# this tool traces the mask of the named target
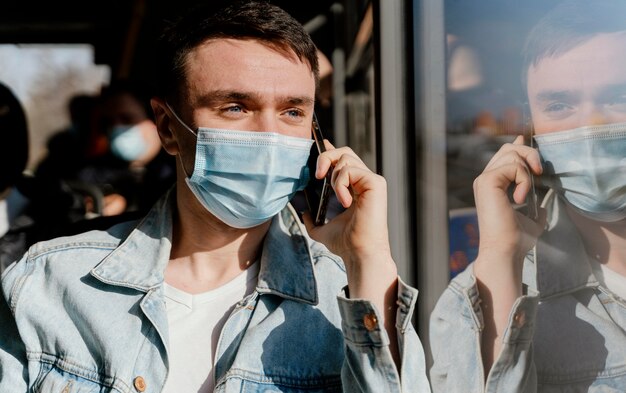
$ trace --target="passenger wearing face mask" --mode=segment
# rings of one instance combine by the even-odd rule
[[[98,186],[104,194],[104,205],[102,215],[109,216],[134,211],[146,211],[173,182],[175,175],[174,160],[162,150],[156,127],[152,119],[148,90],[136,82],[125,80],[118,80],[103,89],[100,99],[98,115],[99,132],[108,139],[109,153],[94,159],[78,171],[77,178],[82,182]]]
[[[626,48],[626,5],[619,1],[593,1],[564,1],[537,24],[527,38],[524,72],[536,148],[525,146],[522,137],[500,148],[474,183],[480,235],[479,255],[467,270],[455,278],[441,297],[431,317],[431,340],[434,364],[430,372],[434,392],[625,392],[626,388]],[[533,182],[543,200],[536,216],[528,216],[515,209],[508,197],[509,186],[513,187],[513,201],[519,205],[534,198]]]

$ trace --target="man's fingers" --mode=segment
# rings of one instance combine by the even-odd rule
[[[540,175],[543,171],[539,155],[536,150],[527,146],[518,146],[510,144],[503,146],[489,162],[485,168],[485,171],[489,171],[501,166],[522,161],[535,175]]]
[[[335,192],[337,199],[341,204],[344,208],[348,208],[352,203],[353,198],[350,189],[351,183],[350,172],[350,168],[346,166],[342,166],[344,167],[334,169],[332,177],[331,184]]]
[[[384,177],[378,175],[362,167],[346,165],[334,171],[332,185],[338,200],[346,209],[352,204],[353,198],[369,191],[383,191],[385,194],[387,185]]]
[[[522,136],[520,135],[511,143],[504,144],[486,165],[485,170],[490,170],[504,163],[510,162],[515,157],[520,157],[525,161],[532,172],[537,175],[542,174],[542,167],[540,157],[537,150],[529,146],[523,145],[524,141]]]
[[[528,168],[523,160],[517,159],[512,162],[504,164],[492,170],[486,171],[477,178],[474,183],[474,189],[477,196],[487,193],[492,194],[494,187],[505,192],[511,184],[515,184],[513,198],[516,203],[523,203],[531,187],[531,175]]]
[[[361,159],[355,154],[353,150],[348,147],[344,147],[335,149],[330,143],[325,140],[325,144],[328,150],[322,153],[318,158],[316,173],[315,174],[316,178],[320,179],[324,177],[332,165],[333,166],[344,165],[348,162],[352,165],[367,168]]]
[[[516,167],[515,177],[514,181],[516,185],[514,189],[512,197],[516,204],[523,204],[528,194],[531,190],[532,183],[531,179],[531,175],[527,166],[521,165]]]

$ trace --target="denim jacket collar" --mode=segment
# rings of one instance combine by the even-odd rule
[[[160,286],[164,280],[164,272],[170,258],[172,231],[172,213],[175,206],[175,189],[170,189],[164,197],[160,198],[154,206],[125,239],[110,254],[91,270],[91,275],[103,282],[113,285],[133,288],[143,292],[147,292]]]
[[[575,291],[585,287],[593,287],[598,285],[598,281],[593,273],[586,251],[579,233],[567,213],[564,204],[553,190],[549,190],[541,206],[547,209],[548,215],[547,229],[540,237],[535,248],[536,287],[540,293],[542,299]]]
[[[161,286],[164,280],[164,272],[170,257],[172,233],[172,213],[176,207],[175,189],[171,188],[155,205],[121,244],[96,266],[91,271],[92,276],[108,284],[132,288],[146,292]],[[293,208],[289,205],[273,219],[264,241],[257,287],[257,291],[312,304],[318,304],[317,284],[315,277],[308,237]]]
[[[287,205],[272,221],[270,228],[264,242],[257,287],[257,291],[261,293],[270,293],[286,298],[316,305],[319,301],[311,251],[308,236],[295,211],[291,205]]]

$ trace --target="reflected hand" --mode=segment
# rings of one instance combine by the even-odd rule
[[[545,211],[540,208],[538,221],[533,220],[516,210],[511,204],[507,191],[512,184],[514,186],[513,197],[514,203],[522,204],[531,190],[531,174],[538,175],[542,174],[542,169],[538,152],[533,148],[523,145],[523,137],[518,136],[512,144],[505,144],[491,159],[480,176],[474,182],[474,192],[480,232],[479,254],[493,256],[497,259],[503,258],[513,258],[521,263],[527,252],[533,247],[545,224]]]
[[[487,375],[502,346],[502,337],[507,326],[510,312],[515,302],[522,294],[522,279],[523,261],[526,254],[535,244],[544,227],[546,214],[544,209],[538,209],[538,219],[534,221],[516,210],[511,203],[507,192],[510,186],[514,186],[513,199],[515,203],[522,204],[531,189],[531,173],[537,175],[543,173],[538,153],[535,149],[523,145],[523,138],[519,135],[512,144],[506,144],[495,154],[479,177],[474,181],[474,190],[480,235],[478,256],[473,265],[473,272],[476,278],[483,314],[484,326],[481,345],[485,375]]]

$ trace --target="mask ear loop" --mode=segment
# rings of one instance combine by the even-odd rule
[[[165,104],[166,106],[174,117],[183,127],[197,138],[197,133],[192,130],[177,114],[175,110],[174,110],[166,100]],[[183,171],[187,179],[192,177],[187,172],[181,156],[180,151],[177,155],[177,156],[179,160]],[[172,132],[172,130],[170,127],[170,132]]]
[[[195,136],[197,137],[197,133],[192,130],[177,114],[175,110],[171,107],[169,103],[166,100],[165,104],[166,106],[170,111],[176,120],[187,130]]]

